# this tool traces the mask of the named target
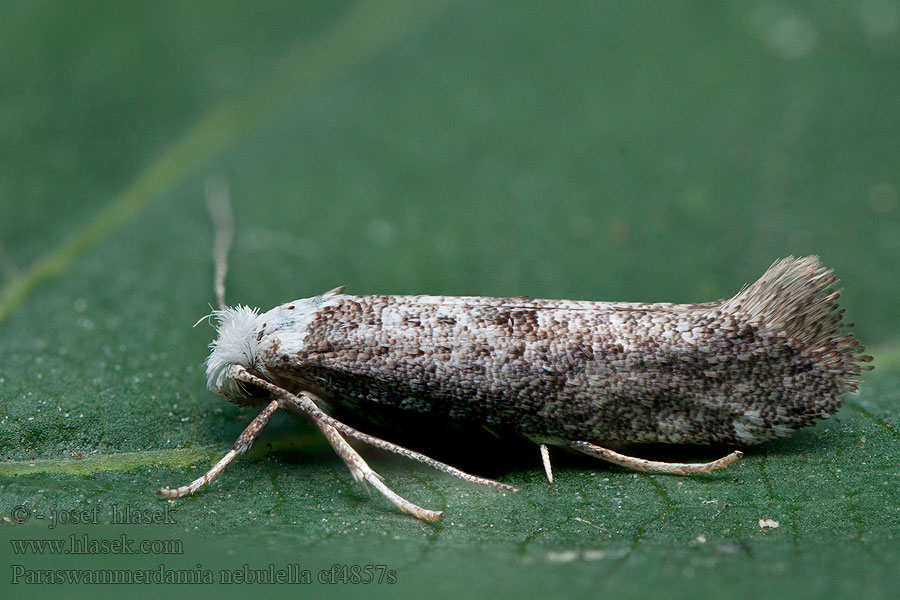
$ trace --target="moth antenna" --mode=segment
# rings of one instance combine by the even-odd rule
[[[219,175],[208,180],[205,186],[207,208],[214,225],[215,233],[213,256],[215,270],[214,283],[214,289],[218,310],[226,309],[225,298],[225,282],[227,271],[228,256],[234,237],[234,219],[229,197],[229,185],[223,176]]]

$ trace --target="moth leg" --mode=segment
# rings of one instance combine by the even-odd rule
[[[268,424],[273,414],[281,406],[277,400],[272,400],[263,410],[245,429],[234,444],[232,449],[215,465],[205,474],[191,483],[174,489],[166,487],[156,491],[156,495],[171,498],[178,498],[195,492],[204,485],[210,482],[224,470],[237,455],[247,453]]]
[[[564,442],[564,446],[633,470],[645,472],[649,471],[662,473],[684,475],[682,474],[706,473],[725,467],[742,456],[742,452],[735,451],[722,458],[707,463],[678,463],[647,460],[618,453],[608,449],[583,441]]]
[[[319,409],[315,400],[321,400],[309,392],[302,392],[300,396],[309,402],[334,422],[336,427],[345,435],[383,450],[397,454],[457,477],[467,482],[512,492],[518,492],[517,488],[494,480],[473,475],[460,470],[423,454],[362,432],[335,420]],[[298,404],[292,406],[293,410],[305,410]]]
[[[540,446],[540,452],[543,465],[545,473],[549,483],[553,483],[553,476],[551,462],[550,464],[549,450],[547,445],[542,443]]]
[[[320,409],[312,399],[316,397],[307,391],[298,396],[250,373],[245,369],[235,366],[232,374],[234,378],[251,383],[273,393],[284,401],[284,407],[316,418],[333,427],[342,434],[373,446],[408,458],[457,477],[465,481],[506,491],[517,492],[517,488],[491,479],[475,476],[420,453],[357,430],[335,419]]]
[[[366,482],[373,486],[395,506],[402,511],[421,519],[433,521],[441,519],[445,514],[440,511],[434,511],[422,508],[409,501],[397,494],[385,484],[382,477],[370,467],[364,460],[347,442],[335,428],[315,417],[311,417],[328,440],[338,455],[345,463],[349,469],[354,479],[365,487]]]

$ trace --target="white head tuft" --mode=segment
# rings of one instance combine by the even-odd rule
[[[258,309],[245,306],[238,306],[215,311],[211,314],[217,323],[217,339],[210,344],[212,351],[206,362],[207,382],[209,389],[230,399],[244,396],[239,384],[229,373],[229,368],[235,364],[250,369],[254,368],[258,344],[254,332],[260,324],[260,315]]]

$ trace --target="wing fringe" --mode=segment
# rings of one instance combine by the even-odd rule
[[[872,361],[872,357],[864,354],[864,348],[848,329],[853,325],[842,323],[844,310],[839,307],[840,289],[834,288],[838,281],[830,269],[824,267],[817,256],[799,257],[789,256],[775,262],[758,280],[741,290],[738,294],[722,303],[721,311],[741,316],[764,331],[786,338],[806,355],[812,357],[819,368],[839,377],[845,392],[858,391],[861,371],[873,368],[864,364]]]

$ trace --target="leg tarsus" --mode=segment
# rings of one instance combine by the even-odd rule
[[[723,468],[742,457],[742,452],[735,451],[719,459],[704,463],[678,463],[647,460],[618,453],[609,449],[583,441],[566,442],[565,446],[578,451],[636,471],[649,472],[655,472],[680,475],[698,473],[708,473],[714,470]]]
[[[234,444],[232,449],[215,465],[202,476],[191,483],[174,489],[168,487],[157,490],[156,495],[171,498],[178,498],[195,492],[201,487],[210,482],[227,467],[236,456],[247,452],[268,424],[272,415],[279,407],[278,400],[273,400],[266,407],[245,429]]]
[[[365,461],[349,444],[334,427],[313,416],[313,420],[328,440],[338,455],[346,464],[355,480],[360,483],[367,492],[366,484],[370,485],[376,489],[396,507],[402,511],[421,519],[433,521],[441,519],[445,514],[440,511],[434,511],[422,508],[397,494],[385,484],[382,477],[370,467]]]
[[[544,469],[545,473],[549,483],[553,484],[553,477],[552,468],[549,455],[549,451],[547,445],[543,443],[539,445],[542,462]]]

